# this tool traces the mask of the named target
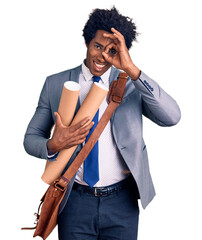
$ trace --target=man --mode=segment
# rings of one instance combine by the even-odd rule
[[[61,206],[58,218],[59,239],[63,240],[68,239],[120,239],[133,240],[137,239],[139,210],[138,203],[140,197],[144,209],[155,196],[155,192],[150,174],[146,148],[142,135],[142,114],[161,126],[171,126],[177,124],[180,119],[180,110],[175,101],[154,81],[141,71],[133,62],[128,51],[136,37],[136,27],[130,18],[120,15],[115,7],[110,10],[95,9],[86,24],[83,31],[87,49],[87,56],[81,66],[48,77],[42,90],[37,109],[29,125],[25,136],[24,145],[27,152],[32,155],[52,161],[56,159],[59,151],[79,144],[70,161],[71,163],[80,150],[93,124],[87,117],[73,127],[64,126],[57,111],[64,82],[70,80],[78,82],[81,86],[79,102],[81,106],[95,79],[108,87],[119,75],[119,69],[125,71],[129,76],[123,101],[114,114],[98,141],[98,148],[97,155],[92,161],[98,161],[98,179],[92,185],[87,183],[85,174],[88,157],[78,171],[75,177],[68,186],[68,190]],[[108,105],[105,99],[99,109],[99,119]],[[51,128],[55,122],[55,130],[53,136],[49,140]],[[93,172],[97,171],[94,167]]]

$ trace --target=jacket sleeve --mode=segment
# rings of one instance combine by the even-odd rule
[[[48,154],[46,144],[50,136],[51,130],[52,127],[54,123],[51,111],[48,92],[49,94],[48,85],[48,78],[47,78],[41,92],[37,107],[35,113],[30,122],[27,128],[24,138],[24,147],[27,153],[38,158],[48,159]]]
[[[145,116],[157,124],[161,126],[172,126],[178,123],[181,117],[181,113],[178,105],[175,100],[162,89],[155,81],[148,77],[145,73],[141,72],[139,79],[133,82],[135,86],[138,90],[140,93],[142,97],[142,101],[143,115]]]

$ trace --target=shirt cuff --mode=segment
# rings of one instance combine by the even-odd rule
[[[57,153],[50,155],[48,153],[47,158],[49,160],[55,160],[57,157],[59,153],[58,151]]]

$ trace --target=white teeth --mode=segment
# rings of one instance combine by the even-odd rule
[[[102,68],[106,65],[103,65],[95,63],[96,66],[100,68]]]

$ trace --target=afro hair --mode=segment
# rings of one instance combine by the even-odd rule
[[[137,39],[136,38],[137,34],[136,29],[136,25],[133,23],[131,18],[121,15],[115,7],[111,7],[113,8],[109,10],[107,9],[95,9],[89,16],[89,18],[85,25],[83,30],[83,34],[85,41],[86,44],[89,44],[91,40],[95,37],[97,30],[104,30],[108,32],[112,33],[111,29],[112,27],[119,31],[124,37],[125,39],[126,45],[129,50],[132,45],[132,42]]]

